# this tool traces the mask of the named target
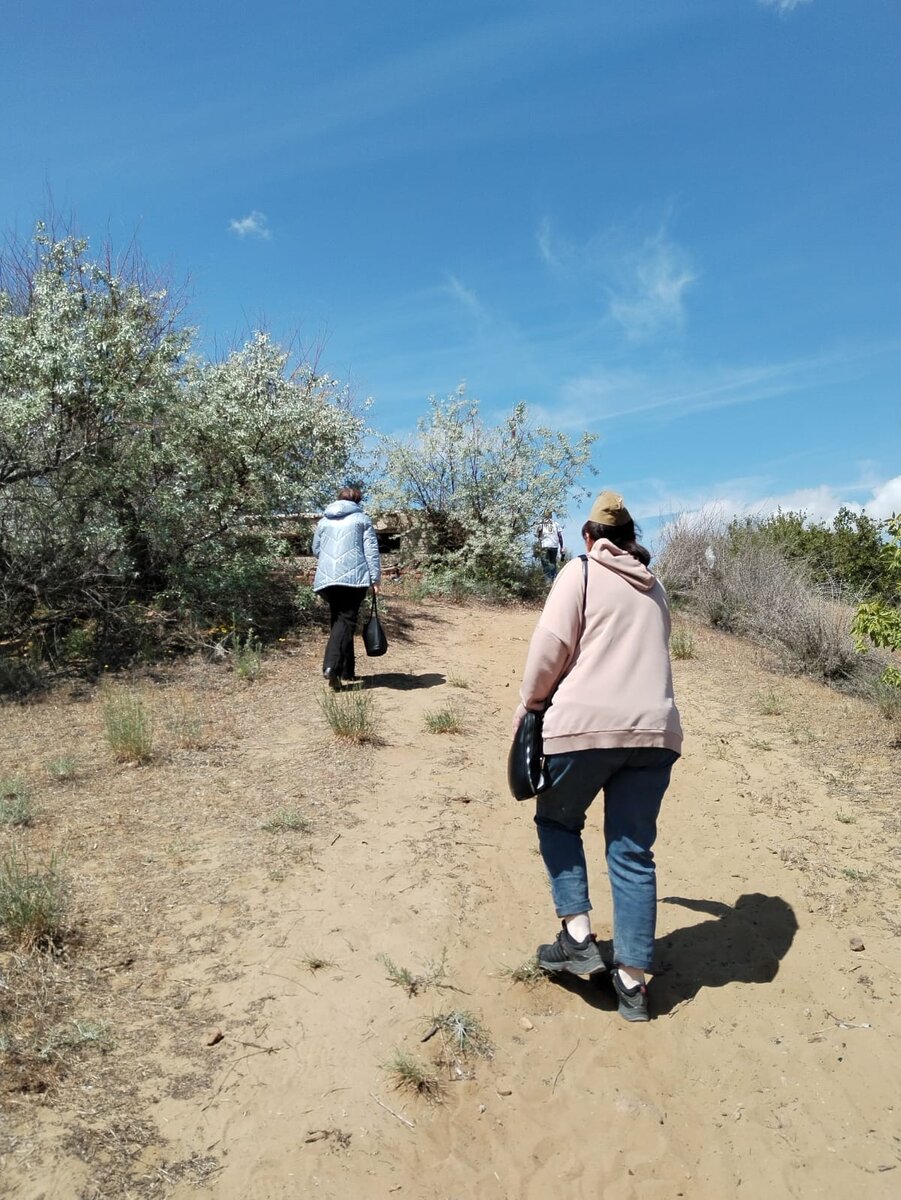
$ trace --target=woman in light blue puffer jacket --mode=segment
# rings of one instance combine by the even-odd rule
[[[323,674],[332,688],[338,690],[342,683],[355,680],[354,634],[360,607],[370,584],[376,594],[379,589],[381,566],[377,540],[371,519],[361,508],[362,493],[357,487],[344,487],[338,493],[337,500],[328,506],[314,533],[312,549],[318,560],[313,589],[327,600],[330,609],[331,631],[324,655]]]

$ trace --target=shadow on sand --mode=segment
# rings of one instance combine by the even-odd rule
[[[731,983],[769,983],[776,977],[780,963],[791,947],[798,925],[794,911],[782,897],[753,893],[739,896],[733,906],[718,901],[665,897],[659,903],[679,905],[692,911],[710,915],[712,919],[676,929],[657,940],[654,978],[649,987],[649,1004],[652,1017],[670,1013],[679,1005],[695,997],[702,988],[716,988]],[[610,981],[605,972],[586,979],[572,976],[554,976],[552,981],[579,995],[593,1007],[609,1011],[617,1007]],[[612,944],[598,939],[605,962],[612,962]]]
[[[364,677],[364,686],[368,688],[383,687],[398,690],[412,690],[435,687],[446,683],[446,677],[439,673],[424,673],[420,674],[389,672],[383,672],[370,675]]]

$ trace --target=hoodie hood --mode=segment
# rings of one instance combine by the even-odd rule
[[[361,505],[349,500],[336,500],[327,506],[324,511],[324,517],[332,519],[340,519],[352,513],[357,513],[362,512]]]
[[[592,559],[622,578],[639,591],[646,592],[650,591],[657,581],[655,575],[632,555],[604,537],[595,542],[589,554]]]

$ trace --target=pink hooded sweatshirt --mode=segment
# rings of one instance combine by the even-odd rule
[[[521,692],[521,709],[541,710],[551,696],[544,720],[544,751],[547,755],[596,748],[664,747],[681,753],[682,729],[674,698],[669,650],[670,618],[664,588],[648,568],[606,539],[599,539],[589,552],[584,632],[579,640],[583,597],[583,563],[577,556],[558,575],[530,643]]]

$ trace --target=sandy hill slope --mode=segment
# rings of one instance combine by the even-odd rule
[[[639,1027],[621,1021],[605,980],[566,985],[511,977],[556,930],[528,806],[509,800],[504,780],[509,724],[535,611],[405,605],[388,597],[389,656],[361,663],[383,744],[351,747],[335,740],[321,713],[318,638],[271,657],[261,680],[244,687],[218,667],[196,665],[143,684],[163,732],[154,761],[140,768],[114,767],[104,755],[96,696],[3,711],[2,769],[36,781],[42,815],[28,835],[30,852],[64,851],[84,932],[62,961],[46,966],[43,999],[62,1027],[91,1018],[104,1023],[107,1045],[6,1061],[0,1194],[24,1199],[129,1196],[271,1200],[303,1197],[520,1200],[550,1197],[891,1197],[901,1188],[901,979],[897,767],[886,729],[862,703],[766,671],[748,646],[695,629],[695,657],[674,664],[687,744],[662,813],[659,842],[659,972],[650,989],[655,1021]],[[598,805],[587,829],[598,936],[610,934]],[[62,745],[87,764],[74,782],[38,787],[42,763]],[[413,1056],[435,1096],[396,1086],[397,1053]],[[167,715],[194,705],[211,731],[190,746]],[[7,949],[0,958],[6,990],[34,970]],[[424,718],[451,705],[463,731],[432,734]],[[23,1018],[24,1001],[0,1009],[7,1023]]]

